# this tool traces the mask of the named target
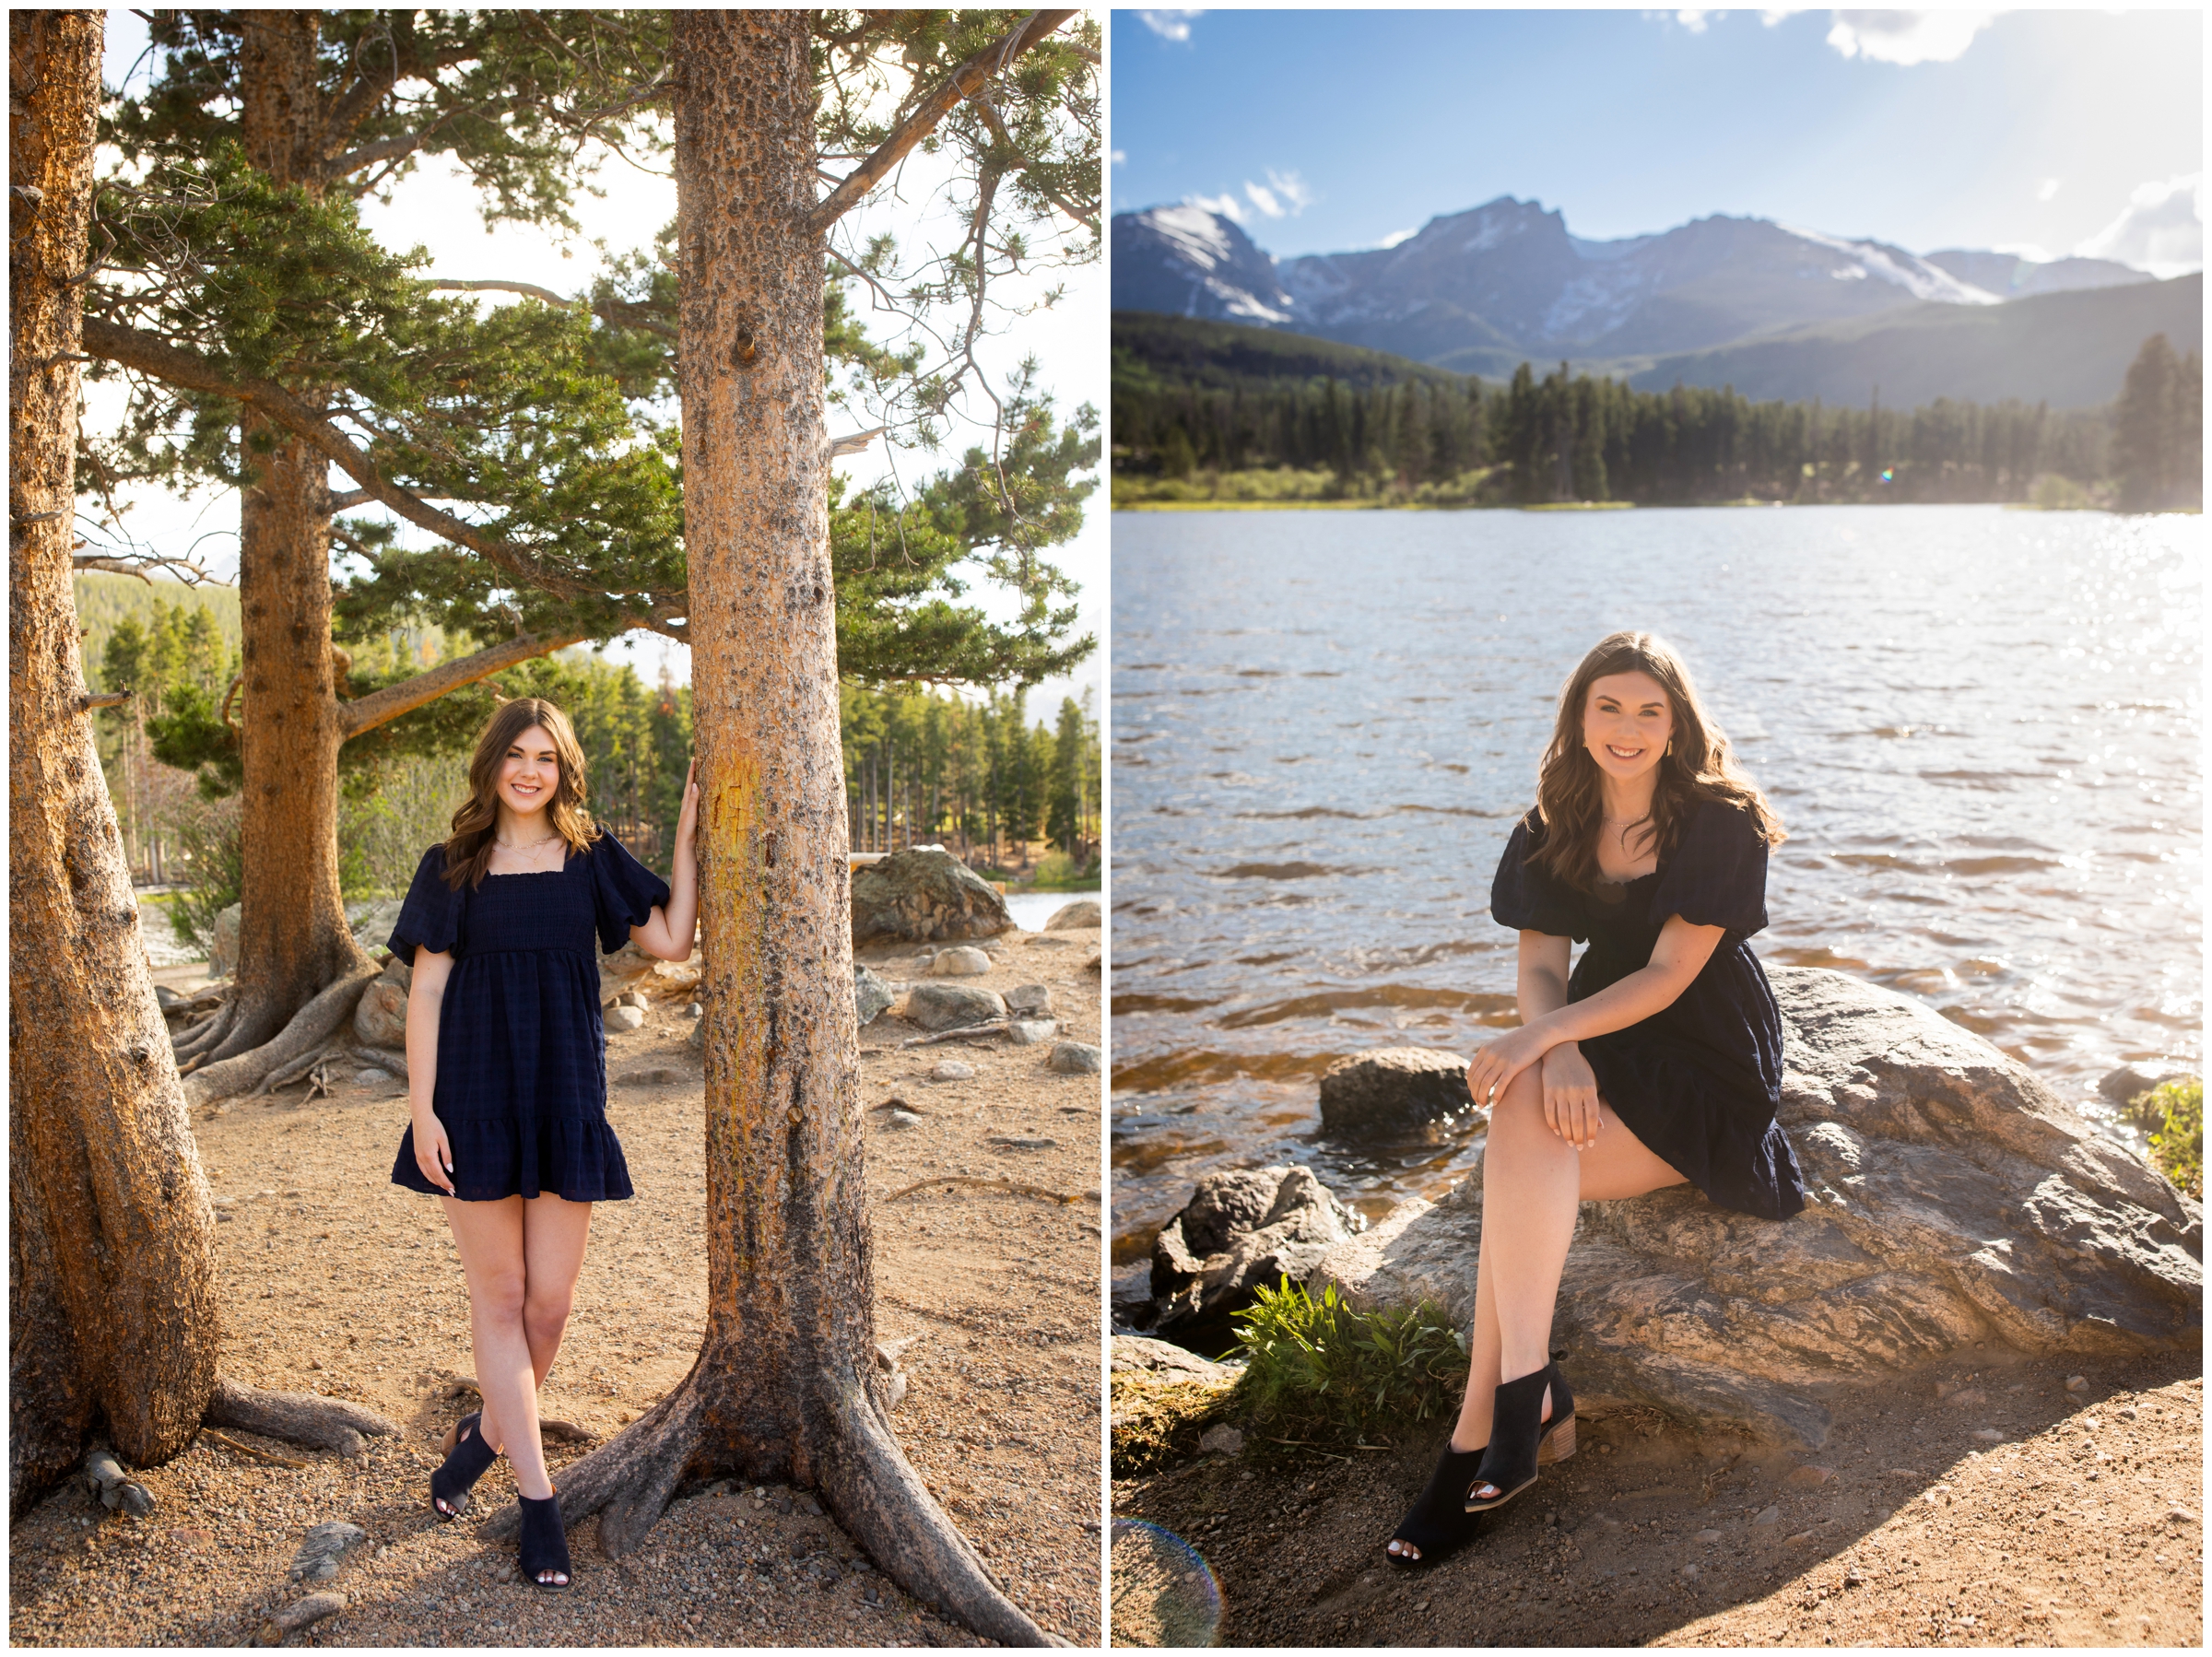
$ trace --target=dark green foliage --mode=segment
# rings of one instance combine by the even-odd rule
[[[227,652],[237,652],[241,640],[239,596],[235,588],[212,584],[192,587],[169,580],[142,581],[133,576],[84,570],[75,574],[72,584],[78,622],[85,634],[82,649],[87,686],[95,690],[115,689],[101,676],[109,637],[126,618],[135,620],[143,629],[153,626],[164,609],[205,611]]]
[[[176,871],[182,887],[171,900],[170,920],[180,943],[204,951],[211,947],[216,915],[241,899],[243,870],[238,802],[231,800],[215,802],[198,798],[174,814],[170,823],[177,838]]]
[[[1269,391],[1285,382],[1305,382],[1334,380],[1355,391],[1415,382],[1457,390],[1466,376],[1373,349],[1272,329],[1135,311],[1116,311],[1112,318],[1112,365],[1117,410],[1123,391],[1169,391],[1185,389]]]
[[[1390,359],[1351,362],[1365,381],[1311,374],[1325,343],[1248,329],[1269,347],[1251,352],[1234,376],[1218,370],[1226,345],[1200,353],[1167,318],[1116,316],[1113,403],[1117,473],[1134,476],[1273,467],[1328,470],[1343,495],[1406,497],[1459,477],[1472,481],[1458,498],[1495,505],[1616,499],[1660,505],[1726,500],[2027,500],[2038,477],[2053,474],[2088,484],[2103,477],[2106,417],[2009,403],[1988,406],[1942,400],[1916,411],[1750,402],[1731,391],[1678,386],[1663,393],[1634,392],[1618,381],[1574,375],[1564,362],[1541,379],[1524,362],[1500,392],[1432,370],[1390,374]],[[1277,362],[1286,371],[1268,379],[1258,370]]]
[[[2202,358],[2194,350],[2178,357],[2162,333],[2147,339],[2128,370],[2115,410],[2112,464],[2122,511],[2147,511],[2202,507]]]
[[[1280,1288],[1261,1287],[1253,1306],[1236,1314],[1238,1348],[1247,1366],[1238,1388],[1238,1404],[1257,1424],[1297,1430],[1285,1436],[1333,1435],[1362,1440],[1398,1423],[1433,1421],[1454,1414],[1464,1393],[1468,1364],[1464,1336],[1426,1301],[1413,1308],[1357,1311],[1345,1305],[1332,1284],[1316,1298],[1298,1284],[1286,1282]]]
[[[1073,698],[1064,698],[1056,723],[1049,781],[1047,837],[1063,851],[1072,854],[1095,823],[1088,811],[1093,795],[1091,781],[1098,735]]]

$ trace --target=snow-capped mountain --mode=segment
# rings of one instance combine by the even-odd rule
[[[1713,216],[1660,233],[1601,242],[1571,236],[1560,212],[1506,196],[1465,212],[1439,217],[1396,247],[1274,261],[1230,221],[1198,206],[1164,207],[1114,217],[1114,306],[1277,326],[1439,363],[1500,350],[1550,355],[1614,357],[1704,349],[1759,335],[1927,301],[1979,307],[2036,293],[2150,279],[2124,266],[2083,259],[2033,264],[2007,255],[1954,251],[1924,257],[1880,241],[1842,238],[1762,219]]]

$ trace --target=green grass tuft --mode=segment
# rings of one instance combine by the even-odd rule
[[[2147,1134],[2152,1161],[2174,1184],[2194,1198],[2202,1199],[2203,1101],[2204,1089],[2202,1078],[2187,1077],[2172,1079],[2131,1099],[2123,1118]]]
[[[1248,1366],[1238,1389],[1240,1404],[1254,1422],[1359,1439],[1391,1421],[1437,1419],[1455,1412],[1464,1392],[1468,1361],[1465,1336],[1429,1301],[1409,1308],[1363,1311],[1347,1307],[1331,1284],[1316,1298],[1300,1285],[1286,1283],[1280,1289],[1262,1287],[1253,1306],[1235,1315],[1238,1343]]]

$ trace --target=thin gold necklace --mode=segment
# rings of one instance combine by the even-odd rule
[[[499,840],[495,834],[495,843],[505,849],[513,850],[533,850],[564,838],[558,832],[536,841],[523,844]]]

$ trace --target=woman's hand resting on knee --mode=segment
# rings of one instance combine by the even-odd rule
[[[1542,1088],[1546,1123],[1577,1151],[1594,1147],[1599,1129],[1601,1114],[1594,1074],[1575,1042],[1563,1042],[1547,1050],[1542,1061]]]
[[[1466,1079],[1473,1100],[1477,1106],[1490,1107],[1502,1100],[1509,1084],[1521,1073],[1542,1059],[1549,1044],[1543,1031],[1534,1025],[1525,1025],[1480,1048],[1467,1065]]]

